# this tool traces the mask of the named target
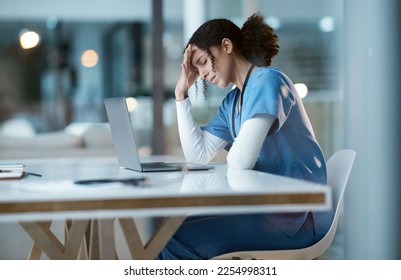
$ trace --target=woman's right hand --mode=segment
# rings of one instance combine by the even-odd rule
[[[193,46],[189,44],[184,53],[183,57],[183,62],[181,65],[181,73],[177,82],[175,90],[175,95],[176,101],[181,101],[187,98],[189,89],[195,82],[198,78],[199,77],[199,73],[196,67],[193,66],[191,62],[192,58]]]

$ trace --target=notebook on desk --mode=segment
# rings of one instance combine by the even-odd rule
[[[135,140],[134,131],[131,122],[131,118],[126,103],[125,98],[121,97],[116,97],[114,98],[106,98],[104,101],[113,139],[114,144],[120,166],[124,168],[142,172],[170,171],[195,170],[206,170],[213,169],[213,166],[184,162],[141,162],[137,146]]]
[[[1,164],[0,162],[0,179],[21,179],[24,175],[24,169],[25,165],[21,163],[2,162]]]

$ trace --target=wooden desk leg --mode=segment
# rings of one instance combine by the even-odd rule
[[[30,251],[28,256],[28,260],[40,260],[42,253],[42,251],[40,247],[35,243],[34,243]],[[42,227],[47,228],[49,229],[51,225],[52,222],[42,222]]]
[[[142,242],[134,220],[126,218],[127,219],[119,219],[120,224],[130,252],[133,259],[143,259],[141,260],[150,259],[155,259],[177,230],[186,218],[186,216],[181,216],[177,217],[166,217],[160,226],[152,236],[148,242],[144,246]]]
[[[61,254],[64,248],[61,242],[57,238],[51,231],[50,228],[51,222],[20,222],[20,224],[28,234],[33,239],[34,243],[33,247],[30,254],[29,258],[35,259],[39,259],[42,252],[46,254],[49,258],[57,259],[61,259]]]
[[[114,224],[114,219],[107,219],[99,220],[95,219],[90,222],[85,238],[85,242],[89,245],[88,250],[88,258],[92,260],[109,259],[116,259],[117,255],[115,249]]]
[[[67,237],[65,244],[64,251],[65,257],[68,259],[77,259],[81,248],[89,221],[88,220],[84,220],[82,221],[73,221],[71,225],[71,227],[68,231],[66,235]]]
[[[42,250],[34,243],[30,251],[27,259],[30,260],[40,260],[42,254]]]
[[[101,220],[66,221],[65,245],[62,244],[50,229],[51,222],[20,222],[21,225],[34,241],[34,244],[29,255],[29,259],[40,259],[41,253],[45,253],[50,259],[75,259],[79,258],[100,259],[117,259],[116,249],[115,251],[114,219],[105,219]],[[128,245],[131,255],[135,259],[154,259],[161,251],[185,219],[187,217],[184,216],[180,217],[171,217],[165,218],[161,225],[155,232],[147,243],[143,245],[137,228],[133,219],[119,219],[123,233]],[[89,243],[89,249],[85,246]]]
[[[50,222],[20,222],[20,224],[33,240],[36,246],[51,259],[61,260],[64,259],[77,259],[78,255],[87,226],[89,221],[85,220],[80,220],[78,221],[73,221],[71,225],[71,229],[68,230],[68,236],[66,239],[65,245],[62,244],[50,229]],[[33,251],[36,251],[36,257],[38,251],[36,247]]]
[[[126,241],[132,258],[135,259],[145,259],[146,253],[142,242],[138,231],[134,220],[132,219],[126,218],[122,218],[124,219],[119,219],[120,226]]]
[[[98,220],[92,220],[90,224],[89,231],[87,238],[88,238],[89,249],[88,256],[89,254],[89,259],[94,260],[100,260],[99,241]]]
[[[28,260],[40,260],[43,251],[40,248],[36,243],[33,243],[31,250],[29,253],[28,258]],[[53,222],[42,222],[41,225],[43,228],[47,228],[49,229],[52,223]]]
[[[87,260],[89,256],[88,255],[88,250],[86,234],[88,231],[89,226],[87,226],[87,231],[86,229],[84,238],[82,238],[81,244],[79,248],[78,256],[77,258],[81,260]],[[63,244],[67,244],[67,240],[69,239],[70,235],[70,231],[72,227],[72,222],[71,220],[67,220],[65,224],[65,243]]]
[[[79,251],[78,258],[78,259],[83,260],[88,260],[89,258],[89,256],[87,250],[88,246],[85,238],[83,238],[81,244]]]
[[[99,243],[100,259],[109,260],[113,260],[117,258],[115,248],[114,222],[114,219],[100,219],[102,220],[98,220],[99,234]]]

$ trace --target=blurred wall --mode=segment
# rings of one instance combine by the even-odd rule
[[[401,73],[400,68],[400,5],[398,0],[356,0],[352,1],[344,1],[345,27],[344,56],[345,64],[345,94],[344,98],[345,114],[345,146],[355,149],[357,153],[356,160],[346,197],[345,248],[345,255],[347,259],[401,259],[401,238],[400,227],[401,219],[400,208],[401,202],[400,187],[400,155],[399,151],[400,141],[400,91],[399,78]]]

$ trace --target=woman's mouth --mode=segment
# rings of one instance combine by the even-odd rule
[[[214,82],[216,77],[215,75],[214,78],[213,76],[210,80],[210,83],[215,84]]]

